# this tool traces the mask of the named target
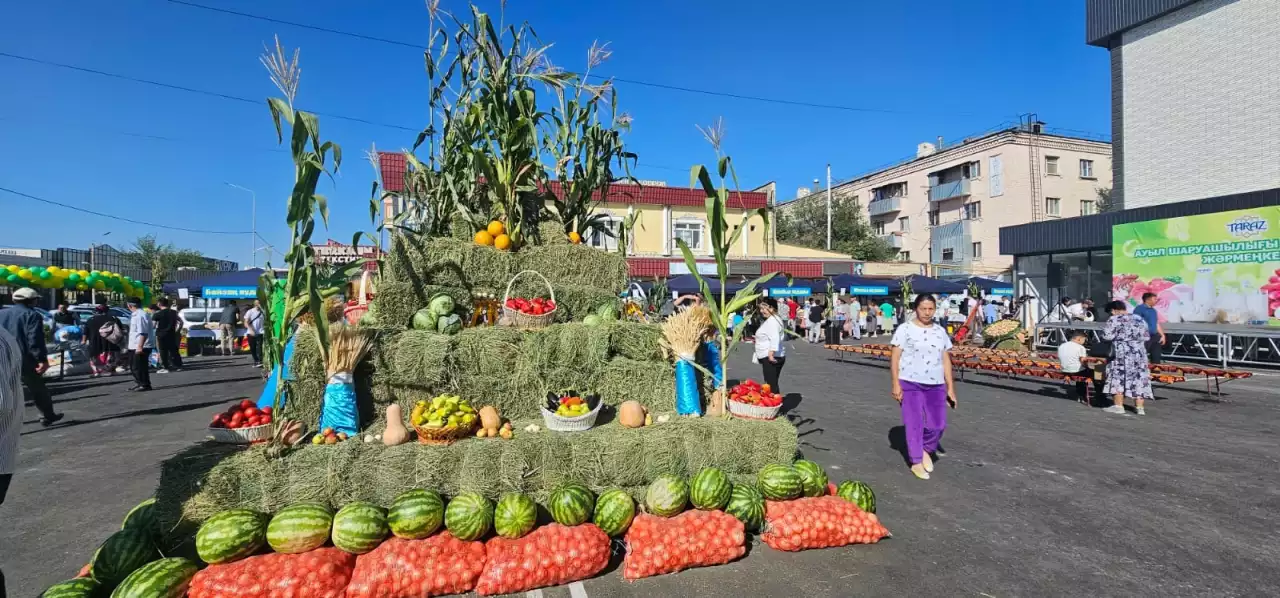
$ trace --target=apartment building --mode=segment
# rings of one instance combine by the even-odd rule
[[[1111,148],[1109,143],[1047,133],[1042,123],[1031,122],[1024,126],[1009,128],[941,147],[933,143],[920,143],[915,158],[833,186],[832,198],[852,199],[862,205],[873,230],[895,249],[901,261],[928,262],[937,274],[1000,274],[1011,267],[1011,257],[999,255],[999,228],[1015,224],[1092,214],[1098,210],[1098,189],[1111,188]],[[798,201],[823,201],[825,193],[814,193]]]

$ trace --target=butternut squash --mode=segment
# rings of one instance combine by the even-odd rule
[[[382,436],[383,444],[389,446],[393,446],[401,444],[405,442],[409,439],[409,433],[403,422],[403,417],[401,407],[397,404],[391,404],[386,409],[386,428]]]

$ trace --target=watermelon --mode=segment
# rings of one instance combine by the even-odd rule
[[[828,477],[819,465],[811,461],[805,460],[797,460],[793,465],[794,469],[799,473],[802,481],[802,495],[809,497],[825,496],[827,489]]]
[[[364,554],[373,550],[385,539],[389,532],[386,513],[383,508],[368,502],[356,501],[343,506],[334,516],[331,536],[334,546],[346,552],[354,554]]]
[[[574,526],[586,522],[592,515],[595,503],[595,498],[592,492],[586,487],[580,484],[569,484],[558,489],[551,494],[548,504],[548,509],[556,522],[566,526]]]
[[[495,508],[494,519],[494,527],[496,534],[504,538],[517,539],[524,536],[534,528],[537,518],[537,505],[532,498],[520,493],[507,493],[500,498]]]
[[[295,554],[309,551],[324,545],[329,540],[333,519],[333,512],[321,502],[308,501],[294,504],[281,509],[271,519],[266,530],[266,541],[276,553]]]
[[[83,577],[60,582],[46,589],[39,597],[44,598],[94,598],[99,595],[102,586],[93,578]]]
[[[727,476],[722,470],[711,467],[700,470],[690,483],[690,503],[699,510],[722,510],[729,501],[732,488]]]
[[[732,489],[731,498],[724,510],[738,519],[743,523],[746,530],[751,531],[758,530],[763,524],[765,517],[765,506],[763,496],[755,486],[744,484],[735,484]]]
[[[155,518],[155,497],[147,499],[140,503],[128,512],[122,523],[121,529],[136,528],[151,534],[153,538],[157,536],[159,531],[159,527]]]
[[[205,521],[196,533],[195,542],[197,553],[202,560],[210,564],[216,564],[232,562],[250,555],[257,551],[266,542],[266,518],[258,512],[248,509],[230,509],[216,514]]]
[[[131,528],[114,532],[96,551],[90,563],[91,576],[106,589],[113,588],[135,570],[161,557],[150,535],[138,529]]]
[[[608,535],[615,537],[623,535],[629,528],[636,514],[635,502],[625,491],[618,489],[612,489],[604,492],[597,499],[594,513],[593,522]]]
[[[398,537],[408,539],[420,539],[428,537],[439,529],[443,522],[445,505],[442,497],[436,492],[430,490],[414,489],[401,494],[394,500],[388,513],[388,523],[392,534]]]
[[[446,528],[457,538],[464,541],[473,541],[482,538],[489,530],[493,522],[494,512],[492,503],[482,495],[472,492],[465,492],[456,496],[449,502],[445,512],[444,520]]]
[[[778,464],[770,464],[761,469],[758,475],[758,485],[765,498],[771,500],[790,500],[800,496],[803,489],[803,480],[799,472],[794,467]]]
[[[183,558],[164,558],[149,563],[130,574],[111,594],[111,598],[181,598],[185,595],[191,580],[199,570],[199,566],[193,561]]]
[[[876,500],[875,495],[870,486],[860,481],[844,481],[839,484],[837,488],[837,495],[855,504],[862,510],[868,513],[876,513]]]
[[[684,480],[676,476],[668,474],[663,474],[654,480],[648,487],[645,497],[646,512],[663,517],[673,517],[684,510],[688,499],[689,490],[688,486]]]

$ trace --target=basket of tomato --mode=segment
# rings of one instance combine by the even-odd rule
[[[749,379],[730,388],[727,404],[729,412],[736,417],[748,419],[769,420],[776,419],[782,404],[782,394],[773,393],[769,384],[762,385]]]
[[[530,270],[521,272],[515,275],[508,284],[504,297],[503,306],[504,319],[510,324],[518,328],[541,328],[550,324],[554,319],[557,309],[554,289],[547,278],[538,272]],[[511,290],[516,280],[526,274],[532,274],[538,276],[547,286],[549,298],[535,297],[531,299],[520,297],[511,297]]]
[[[209,427],[209,431],[214,441],[231,444],[245,444],[269,440],[272,436],[272,424],[273,420],[272,407],[259,408],[251,401],[246,399],[232,405],[226,411],[215,414]]]

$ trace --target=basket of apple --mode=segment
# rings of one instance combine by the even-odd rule
[[[775,420],[782,405],[782,394],[773,393],[769,384],[761,384],[749,379],[730,388],[727,404],[729,411],[736,417],[748,419],[767,420]]]
[[[215,414],[209,427],[209,431],[214,441],[232,444],[245,444],[269,440],[272,435],[272,407],[258,408],[254,402],[245,399],[231,405],[226,411]]]

